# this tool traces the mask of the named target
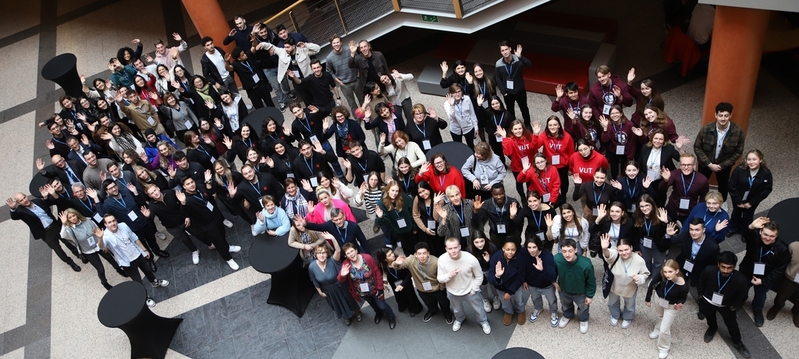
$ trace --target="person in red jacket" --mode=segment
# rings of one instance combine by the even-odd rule
[[[574,152],[574,144],[571,135],[567,132],[565,132],[559,118],[553,115],[548,118],[546,124],[547,129],[538,135],[546,159],[558,172],[560,179],[560,187],[563,194],[567,193],[569,188],[569,172],[568,163],[569,159]],[[560,196],[555,206],[556,207],[565,202],[565,196]]]
[[[540,147],[539,138],[528,130],[521,121],[515,120],[510,124],[511,132],[510,138],[507,132],[502,128],[497,128],[497,133],[501,135],[503,139],[502,141],[503,153],[511,159],[511,163],[510,168],[515,179],[523,169],[523,164],[530,162]],[[516,188],[521,198],[526,198],[523,183],[517,183]],[[540,125],[537,121],[533,126],[534,131],[540,132]]]
[[[593,149],[587,141],[583,139],[579,139],[576,143],[578,152],[573,153],[569,160],[569,167],[571,173],[579,175],[583,182],[589,182],[593,181],[593,176],[596,169],[599,168],[609,169],[609,164],[606,158],[601,154]]]
[[[416,176],[416,182],[427,181],[430,185],[434,193],[443,193],[448,186],[453,185],[457,186],[461,191],[461,193],[466,193],[464,179],[460,171],[454,167],[449,165],[444,155],[440,153],[436,153],[431,157],[433,168],[431,169],[431,162],[425,162]]]
[[[557,203],[562,198],[565,203],[566,191],[562,191],[563,195],[560,195],[561,185],[560,177],[558,171],[554,166],[548,165],[548,161],[543,153],[537,153],[534,158],[534,169],[529,163],[525,165],[523,171],[516,177],[517,183],[528,183],[528,191],[536,191],[542,195],[542,201],[548,204]]]

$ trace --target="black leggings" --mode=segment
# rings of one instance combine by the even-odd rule
[[[116,261],[110,253],[101,250],[95,253],[85,254],[83,255],[88,261],[96,270],[101,283],[107,283],[107,279],[105,273],[104,267],[101,261],[101,257],[107,261],[110,264],[117,270],[122,270],[119,266]]]
[[[557,203],[553,204],[554,207],[558,208],[567,201],[570,179],[568,165],[558,169],[560,180],[561,185]]]
[[[128,267],[121,267],[129,276],[132,280],[137,282],[143,285],[141,274],[140,276],[139,269],[143,272],[145,276],[152,284],[156,279],[155,275],[151,270],[147,260],[142,254],[139,257],[132,261]],[[152,253],[149,254],[152,256]]]
[[[461,142],[461,139],[464,138],[467,146],[473,149],[474,147],[474,141],[475,129],[472,129],[472,130],[468,132],[461,135],[456,134],[452,132],[450,132],[452,137],[453,142]]]

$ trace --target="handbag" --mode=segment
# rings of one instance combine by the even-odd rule
[[[606,298],[608,297],[614,278],[611,268],[618,262],[620,256],[617,253],[617,257],[614,261],[612,265],[608,266],[607,261],[603,260],[604,272],[602,280],[602,289],[603,297]]]

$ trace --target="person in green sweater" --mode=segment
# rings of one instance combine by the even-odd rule
[[[565,327],[576,313],[580,322],[580,332],[584,334],[588,332],[589,309],[596,291],[596,280],[592,263],[589,258],[577,255],[577,243],[571,239],[563,239],[561,245],[561,253],[554,255],[554,260],[558,273],[558,279],[554,284],[558,290],[563,314],[558,324],[560,328]],[[577,308],[575,313],[575,304]]]
[[[403,193],[398,183],[392,180],[387,183],[381,200],[375,209],[375,213],[377,217],[377,222],[391,228],[392,241],[396,247],[414,248],[418,240],[415,235],[417,231],[415,222],[412,213],[412,208],[413,200],[407,195]],[[387,242],[387,247],[391,246]]]

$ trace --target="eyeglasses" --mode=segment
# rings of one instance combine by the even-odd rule
[[[688,164],[686,164],[680,163],[680,167],[694,167],[694,163]]]

